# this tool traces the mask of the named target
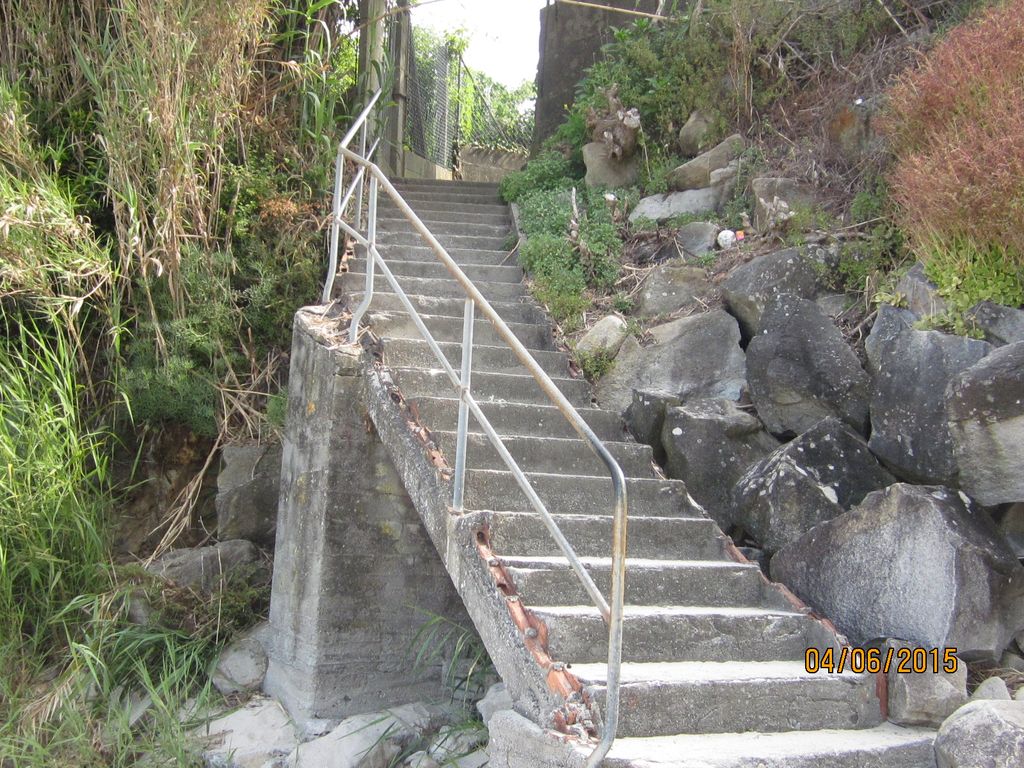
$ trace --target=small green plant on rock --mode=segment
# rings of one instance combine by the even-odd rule
[[[592,351],[575,351],[574,356],[577,364],[588,381],[595,382],[609,372],[614,366],[614,354],[604,348]]]

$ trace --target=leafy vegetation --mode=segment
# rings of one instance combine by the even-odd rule
[[[925,263],[926,270],[958,315],[977,301],[985,299],[1016,306],[1024,304],[1024,234],[1018,224],[1024,205],[1024,127],[1016,106],[1024,96],[1024,63],[1018,54],[1024,41],[1024,1],[1014,0],[996,5],[975,20],[954,28],[924,59],[920,67],[906,74],[891,92],[887,125],[898,158],[890,179],[900,224],[908,235],[913,252]]]

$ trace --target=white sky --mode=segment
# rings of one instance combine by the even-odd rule
[[[424,5],[412,11],[413,24],[429,27],[439,32],[465,28],[470,41],[465,57],[466,63],[474,69],[481,71],[508,86],[517,86],[525,80],[534,81],[539,55],[539,13],[549,0],[441,0]]]

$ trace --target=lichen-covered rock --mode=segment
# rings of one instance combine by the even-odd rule
[[[705,222],[695,221],[684,225],[677,230],[674,237],[675,242],[684,257],[700,257],[712,251],[720,228],[712,222]]]
[[[898,671],[896,664],[891,665],[887,678],[888,704],[888,720],[901,725],[939,727],[946,718],[967,702],[967,666],[957,660],[955,672],[946,671],[944,658],[941,669],[909,674]],[[881,647],[880,652],[884,658],[891,649],[895,653],[901,649],[913,649],[912,645],[899,640],[887,640]]]
[[[973,701],[965,705],[952,714],[942,725],[938,733],[935,744],[937,768],[1007,768],[1024,765],[1024,702],[1008,701]]]
[[[777,448],[779,443],[766,432],[756,417],[738,408],[734,402],[723,399],[703,399],[667,409],[661,439],[666,456],[666,472],[669,477],[685,481],[688,490],[724,530],[728,530],[734,521],[730,496],[734,484],[748,467]]]
[[[645,219],[660,222],[685,214],[699,215],[716,211],[723,201],[719,190],[713,187],[652,195],[641,199],[629,216],[630,223]]]
[[[620,317],[616,315],[608,315],[596,322],[576,344],[576,351],[588,354],[605,353],[614,356],[618,351],[628,334],[626,322]]]
[[[696,298],[707,292],[710,284],[705,268],[686,264],[681,260],[675,260],[658,266],[646,277],[641,287],[637,305],[637,314],[643,317],[651,317],[671,313],[682,308],[696,304]]]
[[[662,441],[662,432],[667,408],[680,405],[680,398],[674,395],[638,390],[634,390],[632,401],[624,414],[626,425],[631,434],[640,442],[652,447],[655,460],[662,464],[665,462],[665,453]]]
[[[923,265],[917,262],[897,283],[897,292],[904,297],[907,308],[920,318],[941,314],[947,310],[947,302],[939,295],[938,286],[931,282],[925,274]]]
[[[872,451],[899,477],[915,482],[954,485],[958,472],[947,416],[945,391],[952,380],[987,355],[993,348],[986,342],[934,331],[920,331],[912,328],[913,316],[910,312],[882,308],[865,346],[873,379],[870,406],[872,432],[869,443]]]
[[[148,570],[158,576],[179,586],[194,588],[205,593],[210,593],[223,586],[232,574],[245,568],[257,566],[261,559],[259,551],[255,545],[245,540],[222,541],[215,546],[172,550],[163,555],[148,566]]]
[[[781,177],[760,177],[751,180],[750,189],[755,201],[754,218],[755,229],[760,232],[773,229],[773,213],[778,210],[777,201],[783,201],[791,212],[800,206],[809,207],[816,203],[816,197],[811,188],[794,179]]]
[[[218,536],[223,539],[245,539],[270,547],[274,545],[278,507],[282,453],[281,444],[225,446],[222,451],[222,468],[217,479],[218,492],[215,501],[217,516]]]
[[[779,294],[767,302],[761,318],[761,331],[751,341],[747,349],[747,377],[751,396],[761,419],[772,434],[787,436],[801,433],[828,416],[838,417],[862,434],[867,434],[868,401],[870,380],[856,356],[834,324],[815,303],[789,294]]]
[[[966,319],[984,334],[985,340],[997,346],[1024,341],[1024,310],[1017,309],[985,301],[977,304],[968,311]]]
[[[946,398],[949,429],[961,487],[973,498],[985,505],[994,505],[1024,501],[1024,341],[999,348],[953,379]]]
[[[680,130],[678,136],[678,146],[682,157],[694,157],[707,148],[707,140],[713,121],[699,111],[695,110],[690,115],[686,122]]]
[[[991,700],[996,701],[1008,701],[1012,700],[1008,687],[1003,679],[997,676],[986,678],[976,689],[969,699],[972,701]]]
[[[738,319],[745,338],[751,338],[759,332],[761,324],[761,315],[768,301],[779,294],[788,293],[807,299],[813,299],[825,291],[820,262],[800,249],[788,248],[758,257],[734,270],[722,285],[724,301],[728,310]]]
[[[772,577],[788,586],[817,611],[833,620],[841,631],[857,644],[879,637],[898,637],[912,643],[935,648],[956,647],[963,658],[998,658],[1014,634],[1024,626],[1024,570],[984,513],[967,507],[960,495],[943,487],[899,484],[869,494],[860,505],[832,520],[819,525],[778,552],[771,561]]]
[[[889,486],[895,480],[876,461],[861,438],[836,418],[827,418],[765,458],[750,466],[734,486],[732,502],[734,519],[768,551],[773,553],[821,523],[839,516],[847,509],[863,500],[868,493]]]
[[[712,173],[728,166],[743,152],[744,141],[741,135],[734,134],[707,151],[678,167],[668,174],[667,179],[670,190],[682,191],[705,188],[712,185]]]
[[[632,402],[634,390],[647,391],[677,397],[682,400],[703,397],[723,397],[736,401],[744,384],[745,363],[744,354],[739,345],[739,330],[734,319],[723,311],[715,311],[676,320],[650,329],[654,344],[645,347],[624,344],[611,371],[599,380],[596,386],[596,397],[603,407],[622,414]]]

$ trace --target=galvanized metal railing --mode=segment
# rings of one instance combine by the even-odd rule
[[[378,90],[338,147],[328,274],[322,298],[325,304],[330,298],[337,266],[340,231],[344,231],[366,251],[366,271],[364,295],[351,320],[350,343],[357,344],[359,325],[373,298],[376,271],[378,267],[459,394],[459,405],[452,507],[457,513],[463,510],[469,418],[471,413],[541,519],[600,612],[609,629],[607,687],[603,734],[586,764],[587,768],[599,767],[616,736],[619,710],[627,524],[627,495],[624,474],[611,453],[516,336],[372,160],[378,141],[366,152],[368,118],[381,94]],[[607,468],[613,488],[611,600],[609,604],[578,557],[573,548],[473,396],[471,388],[474,325],[477,311],[493,325],[498,336],[507,344],[538,385]],[[461,370],[455,371],[377,248],[377,212],[381,187],[465,292]],[[369,192],[366,236],[360,233],[361,211],[357,207],[354,227],[344,220],[344,214],[357,189],[360,208],[367,175]],[[342,180],[345,159],[353,163],[358,169],[348,190],[342,195]],[[360,129],[362,154],[351,151],[348,145]]]

